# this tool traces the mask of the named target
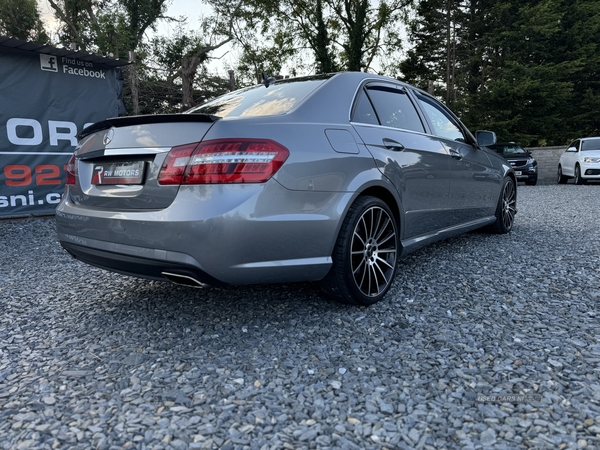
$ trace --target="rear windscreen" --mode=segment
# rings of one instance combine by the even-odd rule
[[[267,86],[263,85],[254,86],[236,91],[194,108],[186,112],[190,114],[204,114],[222,117],[257,116],[268,116],[286,114],[296,106],[318,87],[327,80],[329,76],[281,80]]]

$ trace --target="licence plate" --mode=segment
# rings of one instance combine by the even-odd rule
[[[515,171],[515,175],[518,176],[522,175],[522,172],[520,171]]]
[[[134,162],[127,162],[100,164],[94,164],[91,184],[97,185],[108,185],[127,184],[129,185],[142,184],[144,175],[145,164],[144,161],[136,161]]]

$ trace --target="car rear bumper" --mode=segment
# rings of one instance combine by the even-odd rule
[[[57,232],[60,243],[70,254],[84,262],[112,271],[152,279],[173,279],[172,274],[187,277],[209,284],[244,284],[317,280],[325,277],[331,265],[331,256],[345,202],[350,201],[351,194],[297,191],[290,191],[273,181],[265,185],[209,186],[182,188],[173,204],[164,210],[121,213],[88,209],[63,199],[56,211]]]

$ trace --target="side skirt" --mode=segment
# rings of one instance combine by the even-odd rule
[[[488,225],[496,221],[496,217],[493,215],[458,225],[434,231],[434,232],[422,235],[401,241],[402,251],[402,255],[405,255],[425,246],[435,242],[471,231]]]

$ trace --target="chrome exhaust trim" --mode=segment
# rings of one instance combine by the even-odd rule
[[[184,285],[190,287],[194,287],[199,288],[205,286],[205,284],[192,277],[185,275],[177,274],[166,272],[162,272],[162,275],[170,281],[177,284]]]

